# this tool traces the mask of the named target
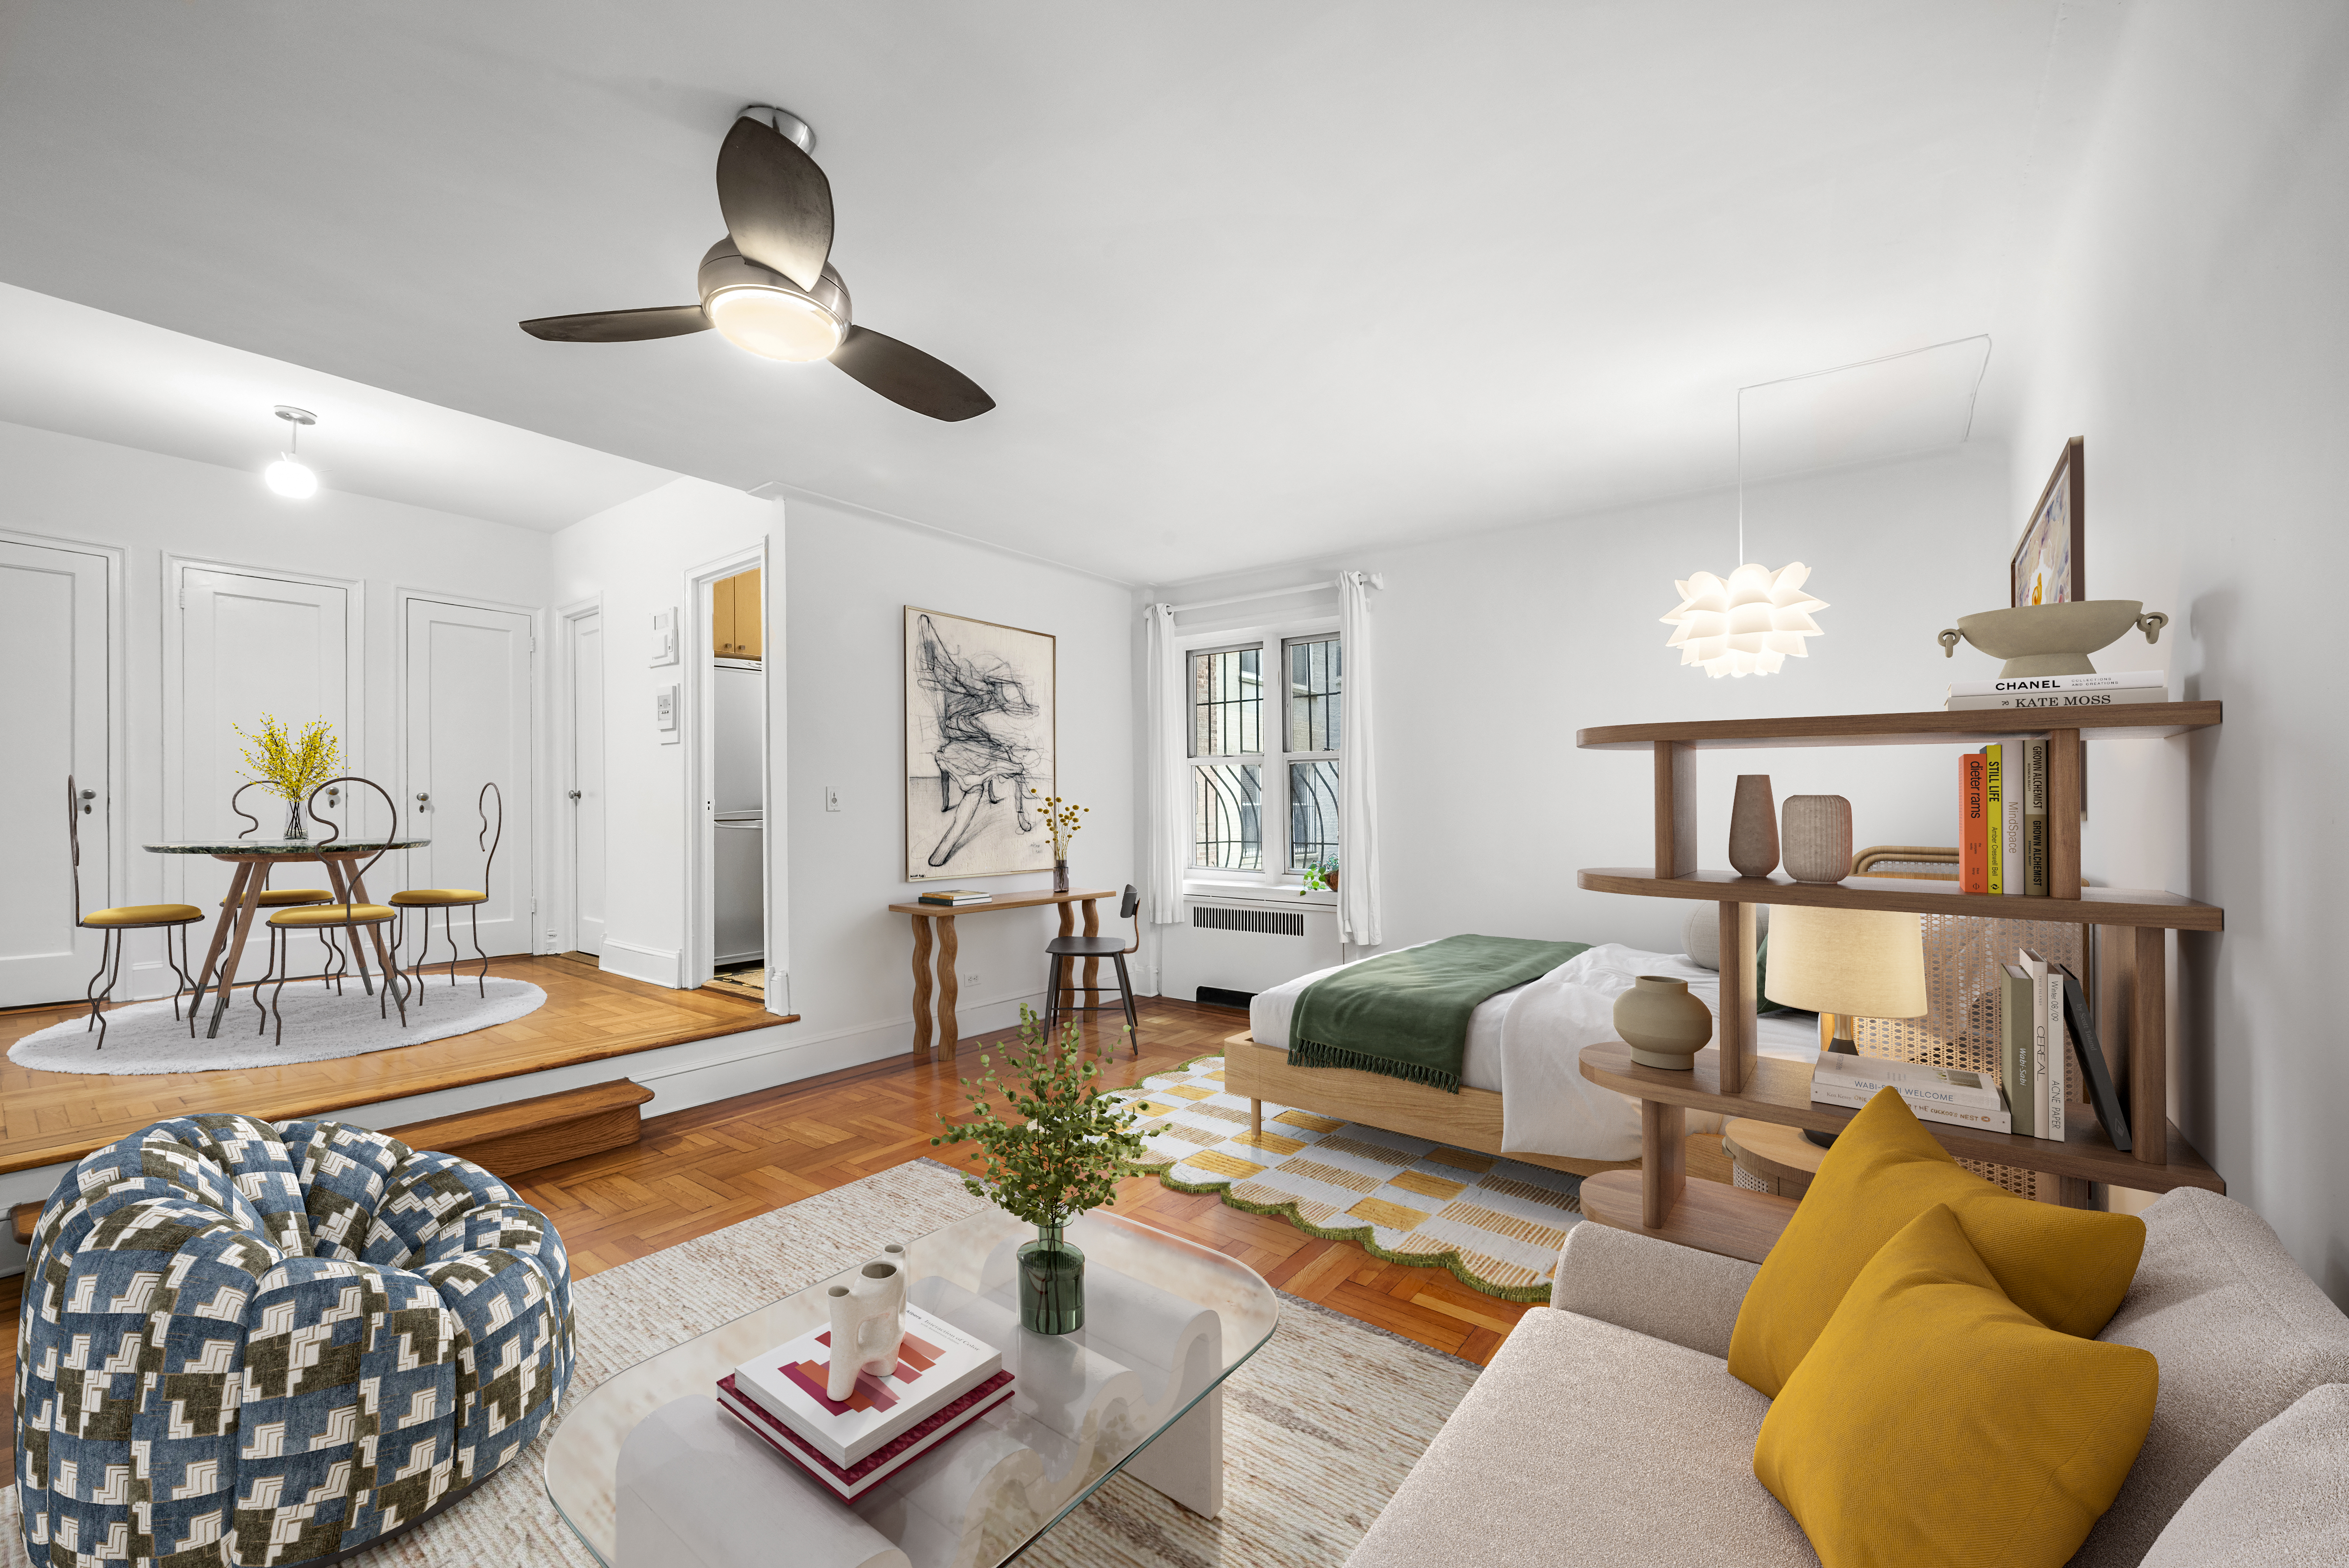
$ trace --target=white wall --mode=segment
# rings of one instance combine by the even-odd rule
[[[1647,865],[1652,858],[1652,767],[1649,755],[1578,749],[1576,730],[1602,724],[1938,707],[1950,680],[1995,673],[1976,655],[1948,662],[1933,635],[1960,614],[1998,603],[2002,564],[1992,545],[2007,503],[2004,452],[1980,443],[1924,457],[1748,487],[1748,556],[1774,567],[1806,561],[1825,634],[1779,676],[1713,680],[1665,648],[1677,580],[1700,568],[1723,574],[1735,564],[1734,494],[1710,492],[1517,529],[1369,551],[1216,586],[1193,583],[1158,595],[1177,602],[1306,580],[1343,568],[1383,573],[1386,587],[1372,596],[1377,645],[1385,948],[1466,931],[1679,950],[1689,903],[1579,892],[1578,868]],[[1853,802],[1856,843],[1955,843],[1958,747],[1757,750],[1699,754],[1701,864],[1723,867],[1735,775],[1768,773],[1778,801],[1796,793],[1841,793]],[[1235,624],[1264,612],[1252,604],[1225,616]],[[1206,611],[1184,617],[1185,626],[1215,624]]]
[[[2189,1138],[2338,1302],[2349,1297],[2349,1057],[2333,979],[2342,929],[2337,892],[2349,882],[2341,800],[2349,761],[2325,597],[2349,567],[2341,506],[2349,480],[2349,15],[2333,0],[2253,0],[2226,7],[2152,0],[2133,8],[2066,227],[2058,234],[2026,364],[1992,382],[2014,454],[2004,516],[2024,516],[2066,437],[2086,438],[2087,583],[2092,596],[2138,598],[2176,616],[2159,648],[2187,696],[2225,700],[2226,724],[2191,739],[2095,748],[2083,856],[2089,873],[2119,885],[2164,886],[2225,907],[2226,932],[2176,940],[2172,1108]]]
[[[350,771],[388,778],[398,769],[397,653],[399,613],[393,592],[419,589],[534,608],[546,601],[548,538],[533,531],[328,490],[298,502],[271,493],[256,470],[232,469],[11,424],[0,424],[0,530],[122,548],[124,552],[125,754],[114,767],[115,828],[130,852],[117,857],[117,884],[90,901],[135,903],[165,898],[162,860],[134,846],[163,835],[163,557],[167,553],[244,567],[360,580],[365,653],[361,701],[343,739]],[[155,995],[170,990],[148,954],[132,953],[124,981]]]
[[[792,856],[793,1001],[805,1037],[864,1061],[907,1049],[911,1037],[910,921],[884,909],[921,891],[904,880],[903,610],[908,604],[1051,634],[1057,638],[1057,793],[1093,808],[1071,855],[1076,885],[1116,889],[1133,879],[1135,712],[1132,630],[1139,622],[1128,588],[846,508],[795,500],[787,501],[792,769],[789,820]],[[958,916],[961,1031],[965,1037],[1016,1023],[1019,1004],[1042,1005],[1045,942],[1058,928],[1051,911],[1032,909]],[[977,884],[999,893],[1049,888],[1050,872],[985,879]],[[825,788],[838,789],[841,810],[824,810]],[[1103,906],[1103,931],[1116,929],[1113,906]]]

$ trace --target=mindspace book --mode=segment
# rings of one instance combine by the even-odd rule
[[[885,1377],[861,1370],[846,1401],[833,1401],[827,1397],[831,1335],[828,1327],[817,1328],[737,1367],[731,1378],[734,1392],[786,1424],[832,1466],[846,1470],[1003,1371],[1001,1352],[930,1313],[910,1305],[904,1309],[905,1332],[895,1372]]]

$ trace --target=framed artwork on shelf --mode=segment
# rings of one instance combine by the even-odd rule
[[[1056,640],[1053,635],[907,605],[904,612],[905,823],[905,881],[962,879],[1052,870],[1052,843],[1040,812],[1044,797],[1056,793]]]
[[[2085,598],[2084,577],[2085,502],[2084,439],[2078,437],[2069,438],[2010,560],[2011,607],[2080,601]]]

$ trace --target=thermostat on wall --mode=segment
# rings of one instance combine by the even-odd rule
[[[679,688],[676,683],[655,687],[655,711],[656,727],[662,744],[673,744],[678,742],[678,707]]]
[[[655,614],[652,618],[652,631],[650,665],[655,667],[675,665],[679,661],[677,636],[677,611],[670,609]]]

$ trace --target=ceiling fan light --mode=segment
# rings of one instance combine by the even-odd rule
[[[796,292],[757,284],[722,289],[709,297],[705,307],[713,325],[726,339],[750,353],[792,364],[825,359],[840,346],[843,334],[841,321],[816,301]]]
[[[285,453],[264,470],[264,480],[269,489],[277,494],[291,499],[306,499],[316,493],[318,484],[315,472],[295,459],[292,453]]]

